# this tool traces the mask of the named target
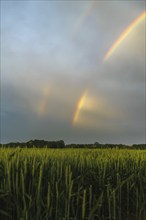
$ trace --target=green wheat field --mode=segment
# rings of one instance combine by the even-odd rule
[[[87,220],[146,220],[146,150],[112,149],[40,149],[0,148],[0,220]]]

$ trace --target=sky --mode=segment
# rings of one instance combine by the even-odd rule
[[[118,0],[102,1],[32,1],[15,1],[1,0],[1,82],[1,133],[0,142],[5,143],[19,141],[27,141],[31,139],[58,140],[63,140],[67,143],[109,143],[130,144],[146,143],[145,132],[146,128],[145,121],[145,60],[146,19],[145,14],[146,8],[145,1],[139,0],[122,1]]]

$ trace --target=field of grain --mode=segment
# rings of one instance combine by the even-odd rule
[[[95,149],[12,149],[0,148],[0,220],[9,220],[146,220],[146,150]]]

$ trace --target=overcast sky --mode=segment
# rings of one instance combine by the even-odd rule
[[[126,144],[141,143],[145,143],[145,39],[146,35],[145,24],[145,18],[140,22],[136,26],[119,45],[105,62],[104,59],[106,53],[127,27],[145,11],[145,1],[119,1],[47,1],[14,1],[1,1],[1,138],[0,142],[4,143],[12,141],[27,141],[32,139],[58,140],[62,139],[67,143],[93,143],[97,141],[101,143],[121,143]]]

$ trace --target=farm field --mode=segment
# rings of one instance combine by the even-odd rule
[[[0,148],[0,219],[3,220],[146,220],[146,150],[106,149],[38,149],[34,148],[30,149],[23,149],[17,148],[13,149]]]

